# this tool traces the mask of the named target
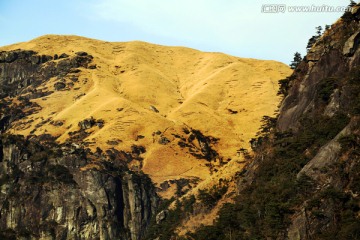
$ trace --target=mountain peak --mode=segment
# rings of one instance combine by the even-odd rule
[[[98,147],[105,149],[113,148],[131,152],[134,145],[140,145],[146,148],[146,152],[142,153],[143,161],[131,163],[132,167],[140,168],[151,176],[159,184],[169,179],[187,177],[204,179],[210,175],[206,160],[198,160],[192,149],[198,149],[201,156],[201,143],[182,141],[190,137],[182,129],[199,131],[204,135],[218,140],[212,143],[220,161],[226,162],[237,157],[237,150],[242,147],[247,148],[249,140],[254,137],[260,125],[260,121],[263,115],[273,115],[280,101],[277,92],[277,80],[286,76],[290,73],[289,67],[278,62],[239,58],[219,53],[207,53],[192,49],[179,47],[167,47],[138,41],[130,42],[107,42],[76,36],[45,35],[30,41],[1,48],[3,50],[26,49],[51,57],[62,55],[66,58],[51,59],[40,67],[45,70],[48,66],[59,67],[81,53],[91,56],[91,68],[80,68],[73,72],[51,77],[37,87],[37,91],[54,92],[48,96],[30,100],[40,106],[41,110],[13,124],[10,131],[15,134],[30,135],[52,134],[60,143],[69,140],[74,132],[78,131],[82,122],[89,118],[100,119],[103,123],[102,128],[90,126],[88,136],[80,140],[94,151]],[[190,144],[184,150],[184,144]]]

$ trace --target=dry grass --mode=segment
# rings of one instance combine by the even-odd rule
[[[51,55],[65,53],[73,55],[78,51],[85,51],[94,56],[94,62],[97,66],[96,70],[82,69],[79,80],[71,90],[56,92],[45,99],[35,100],[42,108],[41,112],[31,115],[28,119],[34,120],[27,129],[12,132],[27,135],[41,119],[64,120],[64,125],[56,127],[50,124],[46,124],[36,130],[35,134],[49,133],[58,136],[58,141],[62,142],[66,140],[69,132],[78,130],[78,122],[91,116],[105,120],[105,126],[100,129],[95,126],[92,133],[85,141],[95,142],[91,148],[98,146],[105,149],[111,147],[106,143],[110,139],[119,139],[123,141],[115,148],[128,151],[133,144],[145,146],[147,151],[144,155],[143,171],[151,176],[154,182],[158,184],[166,180],[190,177],[198,177],[204,181],[199,186],[207,186],[218,176],[231,178],[243,165],[237,162],[236,152],[240,147],[249,148],[248,142],[258,130],[263,115],[273,115],[280,101],[277,95],[277,81],[289,75],[291,71],[287,65],[278,62],[239,58],[219,53],[204,52],[182,47],[167,47],[141,42],[106,42],[74,36],[65,36],[47,35],[30,41],[0,48],[0,50],[23,49],[31,49],[43,54]],[[205,161],[196,159],[173,142],[165,146],[153,141],[152,133],[159,130],[171,137],[170,133],[182,133],[182,128],[186,125],[199,130],[203,133],[220,139],[215,148],[224,159],[233,159],[217,174],[210,176],[209,170],[205,165]],[[52,90],[56,79],[51,79],[45,87]],[[150,105],[156,106],[160,113],[149,110]],[[137,140],[137,135],[144,135],[144,139]],[[80,98],[75,98],[80,95],[85,95]],[[237,110],[237,114],[230,113]]]

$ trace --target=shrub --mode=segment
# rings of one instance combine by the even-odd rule
[[[329,103],[331,95],[338,86],[336,78],[324,78],[326,79],[322,79],[319,83],[319,88],[318,86],[319,92],[319,96],[325,103]]]
[[[190,239],[203,240],[216,240],[225,239],[224,235],[223,234],[223,230],[218,228],[215,226],[202,226],[195,232],[197,233],[189,233],[188,236]]]
[[[199,201],[209,208],[213,208],[226,192],[227,190],[227,186],[216,186],[215,184],[212,188],[208,189],[199,190],[198,199]]]

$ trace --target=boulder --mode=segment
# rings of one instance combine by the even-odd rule
[[[60,59],[69,57],[69,55],[65,53],[62,53],[58,58]]]
[[[159,113],[158,109],[155,107],[151,105],[150,108],[150,110],[155,111],[153,112]]]
[[[58,82],[54,84],[54,88],[58,91],[64,89],[66,86],[66,84],[62,82]]]
[[[156,223],[159,224],[166,219],[167,215],[168,215],[168,211],[166,210],[164,210],[160,212],[156,215]]]
[[[91,69],[96,69],[97,68],[96,64],[92,64],[91,66],[90,64],[88,68]]]
[[[309,52],[306,56],[306,60],[309,61],[314,62],[319,61],[319,60],[321,57],[321,53],[317,52]]]
[[[343,55],[348,56],[348,57],[353,55],[355,52],[360,42],[360,31],[359,31],[355,33],[345,42],[343,49]]]
[[[163,137],[160,138],[158,142],[160,144],[165,145],[171,142],[170,141],[168,138],[167,138],[163,136]]]
[[[83,51],[79,51],[79,52],[74,53],[79,56],[87,56],[88,54],[88,53]]]
[[[93,117],[90,118],[86,119],[83,119],[85,120],[79,122],[78,125],[82,130],[90,129],[91,128],[95,125],[95,121]]]

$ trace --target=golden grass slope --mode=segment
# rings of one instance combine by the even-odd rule
[[[236,152],[240,147],[249,148],[248,141],[257,134],[262,116],[274,114],[280,100],[276,93],[278,88],[277,81],[289,75],[291,71],[288,66],[279,62],[240,58],[220,53],[210,53],[182,47],[168,47],[142,42],[107,42],[75,36],[46,35],[30,41],[0,48],[0,50],[26,49],[49,55],[65,53],[72,55],[79,51],[86,51],[94,57],[93,61],[97,66],[96,70],[83,69],[78,82],[69,91],[57,91],[45,98],[34,100],[43,108],[40,112],[29,116],[34,122],[25,124],[24,129],[12,129],[14,133],[28,135],[35,125],[51,116],[53,120],[63,120],[65,125],[56,127],[50,124],[46,124],[36,130],[35,134],[49,133],[57,136],[61,143],[69,137],[68,133],[79,129],[78,122],[92,116],[97,119],[105,119],[104,128],[94,130],[86,141],[92,142],[92,148],[100,147],[105,149],[112,147],[107,144],[108,140],[119,139],[123,142],[114,147],[120,150],[129,150],[132,144],[145,146],[144,162],[142,170],[150,175],[156,184],[171,179],[198,177],[203,180],[210,176],[205,160],[199,160],[179,147],[171,133],[181,133],[184,126],[199,130],[205,135],[220,138],[214,149],[225,159],[236,159]],[[160,130],[171,142],[166,145],[159,144],[152,133]],[[52,90],[56,79],[51,79],[44,88]],[[153,112],[149,106],[155,106],[160,113]],[[144,135],[144,139],[137,139],[137,135]],[[238,114],[232,114],[235,110]]]

